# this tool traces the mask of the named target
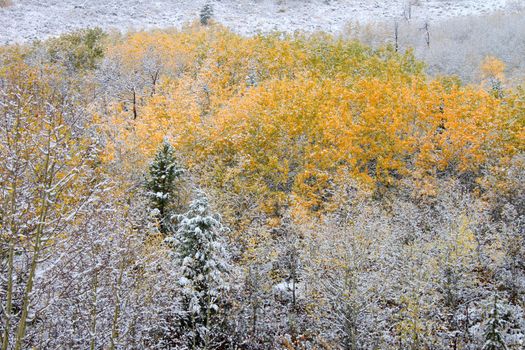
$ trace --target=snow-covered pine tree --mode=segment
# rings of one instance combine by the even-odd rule
[[[213,8],[211,4],[208,3],[204,5],[205,6],[201,9],[200,16],[200,23],[205,26],[208,25],[213,16]]]
[[[487,327],[485,333],[485,342],[482,350],[505,350],[507,349],[500,331],[501,326],[502,326],[498,311],[497,296],[495,296],[494,301],[493,307],[490,313],[489,319],[487,323]]]
[[[204,192],[198,190],[196,197],[191,204],[188,212],[176,217],[179,227],[174,237],[168,240],[174,247],[176,260],[182,269],[182,276],[179,281],[183,291],[183,306],[186,312],[186,316],[181,323],[183,333],[187,339],[188,346],[194,349],[211,349],[219,346],[222,341],[222,334],[221,330],[224,319],[220,317],[220,313],[222,301],[221,296],[228,288],[225,277],[229,270],[228,256],[222,235],[227,229],[221,224],[219,215],[211,215],[208,200]]]
[[[170,208],[173,204],[176,194],[176,181],[183,173],[182,168],[177,164],[174,153],[174,149],[169,142],[164,141],[158,150],[149,168],[149,176],[146,182],[146,186],[147,194],[150,199],[152,209],[156,210],[156,215],[158,218],[161,232],[166,235],[169,230],[170,216],[171,218]]]

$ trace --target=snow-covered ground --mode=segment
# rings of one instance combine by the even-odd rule
[[[284,0],[114,0],[12,0],[13,5],[6,8],[0,8],[0,43],[21,42],[53,36],[79,28],[99,26],[106,29],[115,28],[121,30],[177,26],[197,18],[200,10],[206,2],[212,3],[215,10],[215,18],[239,33],[250,34],[260,31],[293,31],[298,30],[309,31],[322,30],[336,33],[348,22],[363,22],[391,20],[395,18],[401,18],[408,13],[407,2],[418,3],[411,7],[412,17],[437,21],[454,17],[487,13],[498,10],[504,10],[525,4],[525,0]]]

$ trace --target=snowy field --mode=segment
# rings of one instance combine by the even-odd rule
[[[113,28],[122,30],[179,26],[198,17],[199,11],[206,2],[212,3],[215,10],[215,18],[222,23],[243,34],[252,34],[259,31],[313,31],[318,30],[337,32],[348,22],[387,21],[396,18],[402,18],[411,12],[412,18],[429,20],[434,22],[455,17],[484,14],[499,10],[506,10],[525,5],[525,0],[352,0],[161,0],[12,0],[12,5],[5,8],[0,8],[0,43],[22,42],[45,38],[80,28],[98,26],[106,29]],[[415,4],[408,9],[409,1]]]

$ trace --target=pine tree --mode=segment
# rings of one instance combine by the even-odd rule
[[[212,5],[208,3],[209,4],[205,4],[200,13],[200,23],[205,26],[208,25],[210,20],[213,16],[213,9]]]
[[[182,269],[182,276],[179,281],[183,291],[183,301],[186,312],[186,319],[181,323],[188,338],[189,346],[194,349],[208,349],[217,345],[220,340],[220,329],[221,320],[217,317],[220,309],[222,292],[227,289],[227,284],[224,278],[229,269],[228,258],[221,234],[226,231],[218,216],[210,214],[208,199],[202,191],[198,191],[195,199],[190,205],[189,211],[183,215],[178,216],[179,227],[175,235],[170,241],[174,246],[176,260]]]
[[[485,343],[482,350],[506,350],[507,348],[503,340],[500,330],[501,326],[502,326],[498,311],[497,297],[495,297],[493,307],[490,314],[490,317],[487,324],[487,328],[485,334]]]
[[[501,80],[497,78],[491,78],[490,81],[491,92],[494,97],[501,99],[504,97],[504,93],[503,84]]]
[[[176,194],[176,181],[182,175],[183,171],[176,162],[173,148],[169,142],[164,141],[158,150],[149,168],[149,177],[146,183],[147,194],[150,199],[152,209],[154,209],[159,220],[160,230],[163,234],[167,234],[169,230],[170,214],[170,208],[173,204]]]

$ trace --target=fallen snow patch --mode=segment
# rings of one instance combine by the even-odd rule
[[[461,16],[482,14],[517,6],[525,0],[417,0],[418,5],[408,6],[409,0],[210,0],[153,0],[149,1],[135,0],[13,0],[14,4],[6,8],[0,8],[0,44],[5,43],[25,42],[54,36],[77,29],[89,27],[114,28],[121,31],[170,27],[178,27],[187,22],[197,19],[201,8],[208,2],[214,6],[215,19],[240,33],[249,35],[257,32],[280,31],[292,32],[296,30],[338,32],[349,22],[387,21],[405,17],[409,14],[414,18],[436,21]]]

